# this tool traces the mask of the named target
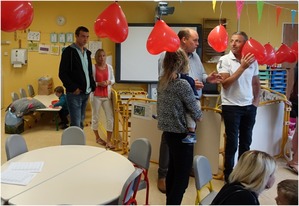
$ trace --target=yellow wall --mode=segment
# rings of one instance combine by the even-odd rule
[[[32,23],[26,31],[8,32],[1,32],[1,41],[11,41],[11,45],[1,45],[1,58],[2,92],[1,96],[2,102],[2,108],[8,106],[11,102],[11,98],[10,94],[13,90],[18,92],[20,87],[26,87],[29,83],[33,85],[35,90],[37,91],[38,78],[46,75],[53,77],[55,87],[62,84],[58,76],[58,72],[60,57],[48,54],[40,54],[37,52],[28,52],[28,65],[15,69],[10,63],[10,52],[12,48],[26,48],[28,43],[27,38],[27,34],[28,30],[41,32],[41,39],[40,43],[50,44],[50,33],[54,32],[59,33],[73,32],[78,26],[83,25],[89,28],[90,32],[90,40],[102,40],[105,51],[113,56],[113,65],[115,68],[114,59],[115,50],[113,42],[106,38],[100,39],[95,35],[93,28],[94,22],[100,13],[114,1],[86,1],[62,2],[54,1],[50,2],[46,1],[33,1],[34,13],[34,18]],[[269,42],[276,47],[280,46],[282,39],[282,22],[291,22],[291,9],[298,10],[298,3],[294,4],[287,4],[279,5],[283,7],[278,26],[276,26],[276,7],[265,3],[262,18],[260,24],[258,24],[257,17],[257,8],[255,2],[244,5],[240,23],[240,29],[246,32],[251,37],[264,44]],[[179,1],[173,2],[169,1],[169,6],[175,6],[175,11],[173,15],[163,16],[162,19],[167,23],[197,23],[202,24],[203,18],[227,18],[227,29],[230,36],[232,32],[237,31],[238,25],[236,18],[236,10],[235,1],[228,2],[224,1],[221,5],[221,1],[217,1],[215,14],[212,9],[212,1],[203,1],[195,2]],[[151,1],[143,2],[134,2],[120,1],[118,2],[126,16],[128,23],[154,23],[156,2]],[[147,85],[141,84],[116,84],[115,88],[141,87],[147,90]],[[62,15],[66,17],[66,24],[62,26],[56,25],[55,20],[58,15]],[[215,69],[215,65],[205,64],[206,69],[210,71]],[[295,21],[297,24],[298,18],[296,15]],[[8,51],[8,55],[4,54]]]

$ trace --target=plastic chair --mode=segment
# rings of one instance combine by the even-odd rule
[[[135,167],[140,168],[143,170],[143,178],[140,183],[139,186],[138,190],[141,190],[146,188],[146,203],[144,204],[148,205],[149,197],[149,186],[148,171],[150,163],[151,151],[151,145],[148,139],[144,138],[139,138],[132,142],[128,156],[128,159],[133,163]]]
[[[28,93],[29,97],[34,97],[35,96],[35,92],[33,86],[30,84],[28,84],[27,88],[28,86]]]
[[[11,92],[12,102],[14,102],[14,101],[19,99],[19,95],[15,92]]]
[[[25,90],[26,89],[20,88],[20,97],[22,98],[26,98],[27,96],[27,94]]]
[[[28,152],[27,144],[26,144],[25,140],[22,135],[16,134],[12,134],[6,139],[5,146],[6,151],[7,161],[17,156],[26,152]]]
[[[136,196],[141,178],[143,170],[139,168],[136,168],[134,172],[129,176],[122,189],[121,195],[120,196],[118,200],[118,205],[137,205]]]
[[[80,127],[76,126],[70,126],[63,131],[61,141],[61,145],[86,145],[86,137],[84,132]]]
[[[212,201],[218,193],[213,190],[213,188],[212,181],[213,177],[210,164],[208,159],[204,156],[197,155],[195,156],[194,157],[193,164],[194,172],[195,182],[197,193],[196,199],[195,202],[196,205],[200,204],[203,205],[210,205]],[[200,194],[202,190],[207,187],[210,193],[203,198],[201,198]]]

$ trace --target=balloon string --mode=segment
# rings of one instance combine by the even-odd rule
[[[221,1],[220,8],[220,13],[219,22],[219,26],[221,23],[222,11],[222,7],[223,1]]]

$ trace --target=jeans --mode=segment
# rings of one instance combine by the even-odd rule
[[[187,134],[183,133],[181,134],[177,133],[163,132],[163,135],[166,140],[167,144],[169,148],[169,165],[167,174],[166,179],[166,205],[180,205],[184,194],[189,182],[189,175],[192,168],[193,158],[193,144],[182,143],[182,139],[186,137]]]
[[[225,178],[226,183],[229,176],[233,169],[234,165],[235,154],[238,148],[239,149],[238,158],[246,151],[250,150],[250,146],[252,142],[252,132],[255,122],[256,112],[257,108],[253,105],[243,106],[232,106],[222,105],[222,113],[224,121],[226,137],[225,152],[224,172]],[[237,147],[239,143],[239,148]]]
[[[158,179],[165,178],[166,178],[167,173],[168,169],[169,159],[169,150],[164,133],[162,133],[160,145],[159,162],[158,175]]]
[[[62,109],[58,112],[59,114],[59,116],[61,120],[61,122],[63,125],[67,125],[69,123],[68,120],[67,115],[68,117],[69,111],[68,110]]]
[[[67,103],[70,116],[70,122],[71,120],[70,126],[77,126],[82,128],[83,129],[84,128],[84,124],[85,114],[87,104],[89,96],[89,94],[81,93],[78,95],[76,95],[72,93],[67,93],[66,96]]]

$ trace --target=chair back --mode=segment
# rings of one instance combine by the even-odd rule
[[[147,170],[149,169],[151,153],[151,146],[150,141],[146,138],[139,138],[132,142],[128,156],[128,159],[132,162],[138,166]]]
[[[22,135],[17,134],[13,134],[9,136],[8,137],[6,140],[5,145],[7,160],[9,160],[17,156],[26,152],[28,152],[27,144],[26,144],[25,140]]]
[[[27,93],[26,93],[25,89],[21,88],[20,89],[20,97],[23,98],[27,97]]]
[[[15,92],[11,92],[12,102],[14,102],[14,101],[19,99],[19,95]]]
[[[86,145],[86,137],[84,132],[80,127],[76,126],[70,126],[63,131],[61,141],[61,145]]]
[[[195,156],[194,157],[193,164],[194,172],[195,182],[197,193],[195,204],[198,204],[209,205],[217,194],[218,193],[213,190],[212,181],[213,177],[211,167],[209,161],[205,156],[197,155]],[[200,196],[200,191],[206,186],[209,190],[209,194],[202,199]]]
[[[120,205],[129,205],[133,204],[137,205],[136,196],[142,173],[142,169],[138,168],[136,168],[134,172],[130,175],[123,186],[121,194],[119,198],[118,203]]]
[[[29,97],[34,97],[35,96],[35,92],[33,86],[30,84],[28,84],[28,93]]]

